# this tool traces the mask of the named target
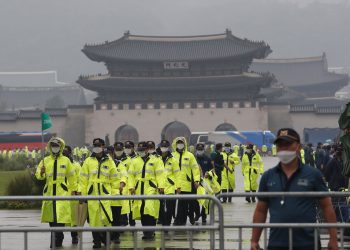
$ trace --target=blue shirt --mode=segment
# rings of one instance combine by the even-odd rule
[[[259,187],[259,192],[304,192],[319,191],[323,192],[328,191],[325,181],[322,174],[318,169],[299,163],[298,169],[294,172],[292,176],[288,179],[282,170],[280,164],[273,168],[268,170],[262,175]],[[270,223],[316,223],[316,202],[320,199],[316,197],[262,197],[258,199],[267,203],[270,215]],[[296,229],[293,229],[293,246],[297,247],[310,246],[314,245],[314,230],[311,228],[300,228]],[[278,228],[270,229],[269,246],[280,247],[287,247],[289,242],[288,229]]]
[[[211,163],[211,159],[206,155],[204,154],[202,155],[196,155],[196,157],[197,161],[201,168],[203,174],[204,176],[205,172],[207,172],[211,170],[212,170],[213,167]]]

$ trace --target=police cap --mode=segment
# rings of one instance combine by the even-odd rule
[[[169,147],[170,146],[170,142],[167,140],[162,140],[160,143],[160,147]]]
[[[105,145],[105,141],[103,139],[99,138],[95,138],[94,140],[93,138],[93,145],[96,146],[104,146]]]
[[[231,143],[229,142],[225,142],[224,145],[224,147],[231,147]]]
[[[117,150],[123,150],[124,148],[124,144],[121,142],[115,142],[114,145],[114,149]]]
[[[205,145],[202,143],[198,143],[196,146],[196,150],[204,150],[205,149]]]
[[[126,141],[125,144],[125,148],[134,148],[135,144],[134,146],[134,142],[130,141]]]
[[[151,149],[155,148],[155,142],[153,141],[147,141],[147,147],[149,148],[153,148]]]
[[[142,141],[138,143],[137,148],[138,151],[143,151],[147,149],[148,147],[147,142],[143,141]]]
[[[294,129],[290,128],[281,128],[277,133],[277,137],[274,142],[276,144],[279,142],[283,141],[291,143],[296,142],[300,143],[300,137],[299,135]]]

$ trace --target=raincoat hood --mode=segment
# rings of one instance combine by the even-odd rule
[[[172,145],[173,152],[174,151],[176,151],[176,145],[178,141],[183,141],[185,146],[183,150],[183,152],[187,151],[188,149],[187,142],[185,137],[177,137],[173,140]]]
[[[63,139],[58,137],[52,137],[49,141],[47,145],[47,149],[50,153],[50,155],[53,155],[53,153],[51,149],[51,145],[50,147],[51,142],[52,142],[56,143],[60,145],[60,149],[59,154],[60,155],[62,154],[65,147],[65,143]]]

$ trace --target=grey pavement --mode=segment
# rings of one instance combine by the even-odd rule
[[[40,224],[40,210],[0,210],[0,228],[27,227],[48,227],[48,224]],[[252,220],[252,215],[256,204],[249,204],[242,198],[233,198],[232,203],[223,204],[224,210],[224,220],[225,224],[242,223],[250,223]],[[12,250],[24,249],[24,245],[23,241],[24,237],[24,233],[2,233],[0,236],[0,250]],[[184,232],[170,232],[165,237],[165,243],[166,249],[189,249],[189,235]],[[28,249],[34,250],[49,249],[49,233],[29,233],[28,238]],[[209,232],[193,232],[193,245],[194,249],[210,249]],[[225,229],[225,249],[238,249],[238,229]],[[141,240],[142,233],[138,232],[137,249],[157,249],[161,247],[160,232],[156,232],[156,240],[152,242],[145,242]],[[121,235],[121,244],[117,245],[112,244],[111,249],[133,249],[134,243],[132,233],[126,232]],[[241,167],[236,168],[236,192],[243,191],[243,177],[241,173]],[[92,249],[92,239],[90,231],[83,233],[83,249]],[[243,249],[249,249],[251,233],[251,229],[243,229]],[[74,249],[79,249],[71,244],[71,239],[70,234],[66,231],[63,245],[63,249],[69,250]],[[274,166],[277,162],[277,158],[268,157],[264,158],[265,170]],[[216,245],[218,248],[218,233],[216,233]]]

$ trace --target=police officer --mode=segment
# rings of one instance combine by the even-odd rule
[[[63,155],[62,154],[65,144],[62,138],[54,137],[48,142],[48,150],[50,154],[41,161],[37,167],[35,175],[38,180],[45,180],[46,182],[43,191],[43,196],[67,196],[71,195],[67,187],[70,186],[73,193],[77,190],[75,171],[70,159]],[[71,224],[71,218],[70,201],[52,200],[54,201],[42,201],[41,220],[43,222],[48,222],[51,227],[62,227],[66,224]],[[64,236],[63,232],[56,232],[55,237],[55,241],[53,244],[57,247],[62,247]],[[51,241],[50,247],[52,247],[52,242]]]
[[[179,185],[181,188],[181,194],[195,194],[197,193],[196,189],[198,188],[200,179],[200,172],[198,164],[193,154],[187,150],[187,145],[185,137],[178,137],[174,139],[172,146],[173,146],[173,155],[179,162],[180,171],[179,180]],[[194,212],[195,200],[178,200],[178,208],[177,215],[175,220],[174,225],[185,225],[187,220],[187,216],[189,217],[191,225],[195,223]]]
[[[181,187],[178,181],[180,172],[179,164],[176,158],[171,154],[170,149],[170,142],[166,140],[162,140],[160,144],[161,159],[164,165],[164,169],[166,178],[164,184],[164,193],[167,195],[171,195],[176,193],[180,193]],[[172,219],[175,215],[176,200],[166,200],[164,208],[165,208],[162,224],[166,226],[170,226]]]
[[[228,192],[233,192],[235,188],[235,168],[240,162],[239,158],[234,152],[231,148],[231,143],[227,142],[224,145],[224,151],[221,153],[223,156],[226,167],[222,170],[222,176],[221,189],[223,193]],[[222,201],[225,202],[227,201],[226,197],[224,197]],[[232,199],[230,196],[228,199],[229,203],[230,201],[231,203]]]
[[[158,159],[149,155],[147,144],[146,142],[139,142],[137,147],[138,155],[132,162],[130,167],[128,179],[130,186],[129,186],[131,194],[142,195],[154,195],[158,194],[158,189],[160,193],[164,193],[164,168]],[[137,220],[141,220],[141,224],[144,226],[155,226],[159,211],[159,200],[134,200],[132,208],[133,215],[133,219]],[[154,240],[155,235],[153,231],[144,231],[142,239],[145,240]]]
[[[200,167],[201,173],[201,177],[204,177],[206,173],[212,170],[213,166],[211,160],[205,153],[205,145],[199,142],[196,146],[196,154],[195,152],[196,159]],[[204,206],[202,206],[202,213],[200,210],[199,201],[197,200],[196,199],[194,208],[195,214],[195,221],[197,221],[201,216],[202,218],[202,223],[205,224],[206,222],[206,215]],[[203,202],[200,203],[204,203],[204,200]]]
[[[128,159],[128,162],[125,162],[127,167],[128,175],[129,177],[129,172],[130,166],[133,160],[137,158],[137,155],[135,151],[135,146],[134,142],[129,140],[130,141],[126,141],[124,145],[124,152],[126,155]],[[135,226],[135,220],[133,219],[131,205],[132,207],[132,201],[130,200],[128,201],[130,210],[128,216],[123,215],[122,223],[123,225],[127,225],[128,221],[130,226]],[[128,187],[127,186],[128,190],[130,189],[129,185]]]
[[[100,138],[93,139],[93,147],[91,156],[85,160],[80,174],[79,189],[82,195],[103,196],[118,195],[119,191],[122,186],[118,186],[117,169],[113,159],[108,156],[104,149],[105,145],[104,140]],[[111,226],[113,220],[110,200],[88,200],[88,209],[89,223],[91,227]],[[106,232],[92,232],[93,238],[93,248],[101,248],[101,242],[105,244],[106,242]]]
[[[121,142],[116,142],[113,147],[112,145],[113,151],[113,159],[115,163],[117,170],[117,179],[115,180],[120,188],[117,190],[117,194],[121,195],[125,195],[124,191],[127,181],[127,169],[126,165],[123,161],[122,159],[126,160],[127,158],[123,151],[124,147],[123,143]],[[114,200],[111,202],[111,206],[113,218],[112,226],[121,226],[122,224],[122,212],[123,204],[125,207],[125,201],[121,200]],[[117,232],[113,232],[111,236],[111,240],[112,239],[114,243],[119,244],[120,242],[119,238],[120,234]]]
[[[148,155],[149,153],[150,157],[154,157],[160,162],[159,164],[163,165],[163,163],[161,155],[158,154],[155,146],[155,142],[153,141],[147,141],[146,144],[147,142]],[[161,199],[160,201],[159,214],[157,224],[163,224],[163,220],[165,215],[165,201]]]
[[[202,143],[198,143],[196,146],[196,154],[195,152],[196,159],[200,167],[201,172],[201,176],[203,177],[205,173],[213,169],[213,164],[212,166],[211,160],[205,153],[205,145]]]
[[[263,166],[264,168],[263,162],[260,156],[257,152],[254,151],[252,143],[251,145],[250,143],[247,147],[246,151],[242,158],[242,172],[244,176],[244,188],[245,192],[256,192],[258,188],[258,179],[259,175],[263,173]],[[249,198],[251,197],[246,197],[246,201],[250,203],[251,201],[255,202],[255,197]]]

